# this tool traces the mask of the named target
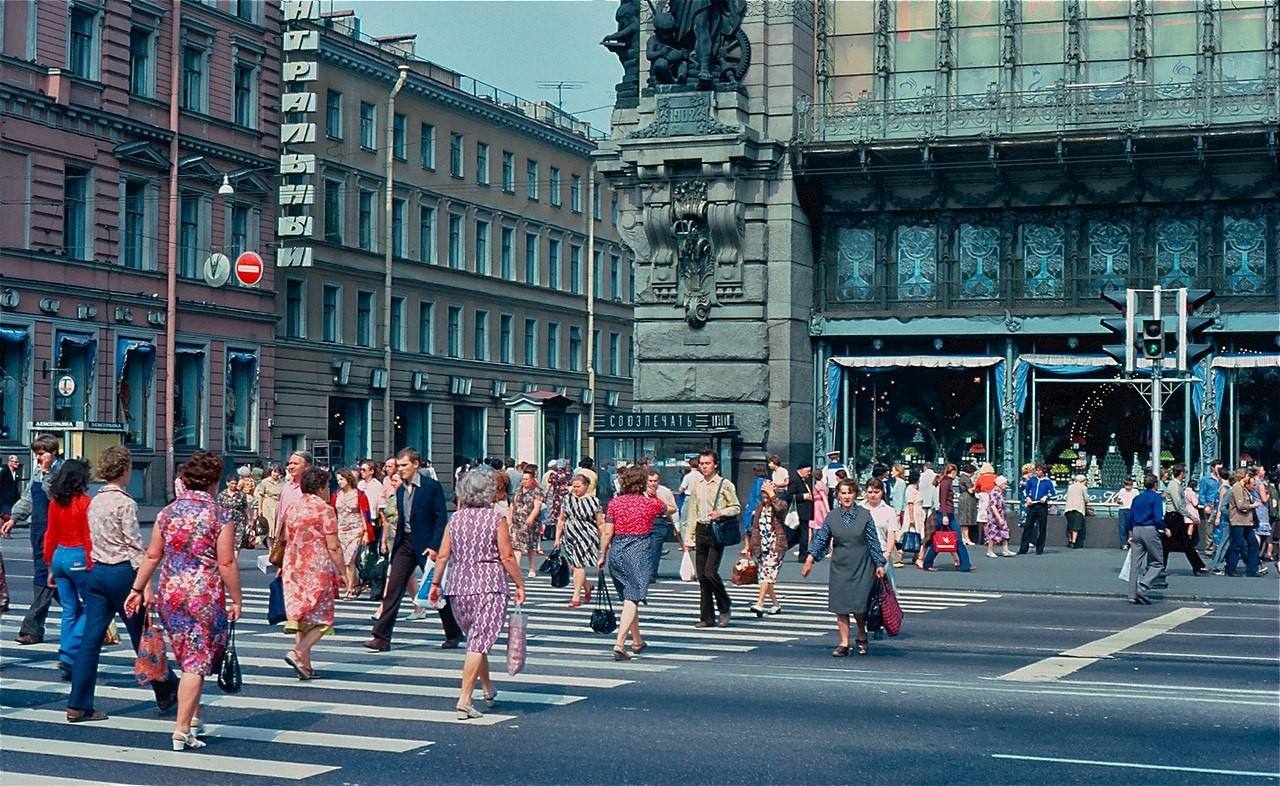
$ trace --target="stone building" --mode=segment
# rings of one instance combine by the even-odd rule
[[[232,464],[267,456],[273,397],[274,287],[268,243],[274,230],[274,198],[269,185],[278,150],[279,4],[228,0],[204,3],[138,2],[103,0],[71,3],[3,3],[0,7],[0,453],[24,453],[33,423],[57,422],[51,429],[65,435],[97,430],[131,447],[136,465],[131,491],[145,505],[164,501],[170,469],[199,447],[225,453]],[[254,287],[206,282],[211,255],[235,257],[243,251],[263,251],[266,275]],[[67,452],[94,454],[76,437]]]
[[[415,445],[445,476],[466,458],[507,455],[541,464],[556,458],[576,459],[588,451],[592,407],[602,413],[630,406],[632,269],[616,230],[617,204],[592,174],[591,154],[597,146],[588,126],[544,103],[527,101],[415,56],[413,36],[366,37],[352,13],[337,11],[319,20],[318,78],[307,86],[317,95],[317,163],[312,266],[279,270],[276,440],[278,456],[300,447],[316,449],[337,465]],[[407,75],[388,118],[388,102],[403,65]],[[389,237],[392,281],[389,302],[384,284]],[[393,186],[388,210],[385,169],[389,155]],[[594,330],[588,327],[588,291],[594,299]]]
[[[1280,431],[1272,424],[1279,357],[1277,121],[1280,117],[1280,30],[1276,0],[1190,3],[1135,0],[776,2],[698,5],[671,0],[636,8],[640,32],[620,56],[637,81],[639,99],[619,100],[611,138],[597,154],[601,169],[622,195],[623,238],[637,252],[637,410],[723,410],[737,417],[737,458],[753,462],[774,451],[793,463],[839,448],[863,469],[873,460],[988,458],[1009,474],[1025,459],[1117,451],[1147,461],[1151,436],[1146,405],[1102,350],[1111,338],[1099,321],[1117,314],[1099,295],[1124,288],[1214,289],[1209,333],[1214,350],[1166,405],[1162,440],[1178,460],[1280,461]]]

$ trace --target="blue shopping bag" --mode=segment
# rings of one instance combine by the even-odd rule
[[[274,625],[287,620],[287,615],[284,598],[282,578],[277,576],[270,582],[269,587],[268,620],[269,624]]]

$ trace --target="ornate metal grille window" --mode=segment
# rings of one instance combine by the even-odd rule
[[[1193,287],[1197,278],[1199,247],[1198,229],[1196,220],[1168,219],[1156,222],[1156,277],[1161,287],[1168,288]]]
[[[875,233],[872,229],[843,227],[836,230],[836,274],[835,299],[848,302],[866,301],[874,299],[875,263]]]
[[[979,299],[998,298],[1000,293],[1000,261],[999,257],[1000,231],[996,227],[966,224],[961,224],[958,231],[959,259],[962,297]]]
[[[932,300],[936,298],[937,256],[937,228],[932,226],[900,226],[896,233],[897,283],[897,297],[901,300]]]
[[[1089,275],[1093,292],[1100,293],[1109,289],[1125,289],[1127,280],[1130,275],[1131,241],[1129,229],[1124,225],[1112,222],[1095,221],[1090,223],[1088,233]]]
[[[1064,289],[1065,248],[1063,227],[1043,224],[1025,224],[1022,232],[1024,265],[1026,289],[1025,293],[1028,297],[1049,299],[1062,297]]]
[[[1267,243],[1266,222],[1262,217],[1252,218],[1238,218],[1226,215],[1223,226],[1223,262],[1222,279],[1226,293],[1237,294],[1258,294],[1263,292],[1267,255]]]

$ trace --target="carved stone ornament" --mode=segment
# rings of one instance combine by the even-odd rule
[[[712,101],[710,93],[679,93],[657,97],[654,122],[631,133],[627,137],[636,139],[681,136],[699,136],[737,134],[742,129],[716,121],[712,115]]]
[[[711,306],[717,305],[714,282],[715,264],[707,219],[707,184],[701,181],[677,183],[672,190],[672,220],[671,231],[675,241],[679,287],[679,304],[685,309],[685,319],[690,325],[699,326],[707,322]]]

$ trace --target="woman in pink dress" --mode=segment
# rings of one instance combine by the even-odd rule
[[[231,513],[212,496],[224,468],[220,456],[199,450],[178,471],[185,491],[158,514],[146,556],[138,571],[124,608],[129,616],[136,614],[142,604],[144,587],[163,561],[156,602],[174,657],[182,672],[179,688],[176,728],[172,736],[173,751],[205,747],[197,738],[204,730],[199,711],[199,699],[205,677],[213,672],[227,646],[228,622],[240,618],[241,594]]]
[[[282,574],[287,620],[284,631],[295,633],[295,647],[283,658],[294,670],[300,680],[307,681],[318,676],[311,663],[310,651],[322,636],[332,633],[339,574],[345,565],[344,556],[339,544],[338,517],[322,496],[328,488],[328,476],[324,470],[312,466],[299,477],[302,497],[281,514],[283,531],[286,542]]]
[[[370,505],[365,493],[358,488],[355,474],[352,470],[344,468],[337,471],[338,489],[332,496],[330,502],[337,514],[337,534],[343,558],[343,571],[345,575],[346,593],[343,600],[354,600],[364,588],[359,586],[356,564],[360,546],[369,542],[369,532],[371,528]]]

